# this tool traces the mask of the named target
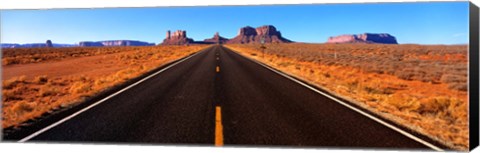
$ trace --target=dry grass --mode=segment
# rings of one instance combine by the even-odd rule
[[[57,48],[3,48],[2,51],[3,55],[2,56],[2,66],[9,65],[18,64],[37,63],[62,60],[70,58],[90,56],[109,54],[122,52],[128,50],[141,50],[146,47],[140,47],[131,46],[127,47],[79,47]]]
[[[264,58],[259,45],[228,45],[227,47],[237,51],[245,56],[253,58],[325,89],[333,94],[343,97],[362,107],[426,135],[456,149],[463,150],[468,149],[468,113],[467,81],[467,46],[442,46],[402,45],[349,44],[268,44]]]
[[[45,75],[41,75],[43,76],[38,76],[34,78],[33,82],[40,84],[46,83],[48,81],[48,77]]]
[[[2,81],[2,85],[3,89],[10,89],[14,88],[17,84],[22,83],[24,83],[25,82],[26,76],[24,75],[16,77],[15,77],[8,80],[4,80]]]
[[[107,89],[111,88],[128,80],[139,76],[153,69],[172,61],[196,52],[208,46],[204,45],[191,45],[189,46],[163,46],[141,47],[115,47],[93,48],[76,48],[80,51],[76,51],[72,48],[56,48],[52,50],[43,48],[37,50],[45,50],[45,54],[38,52],[34,54],[43,58],[45,63],[47,61],[53,64],[57,61],[61,61],[73,59],[69,57],[62,59],[64,54],[75,53],[76,57],[83,56],[91,56],[112,54],[113,59],[98,61],[96,67],[91,67],[88,69],[95,69],[104,70],[105,67],[119,67],[113,71],[103,72],[99,75],[87,75],[86,72],[75,72],[75,74],[55,76],[51,70],[44,69],[44,75],[32,76],[27,73],[24,75],[8,78],[4,78],[2,86],[2,124],[3,128],[20,125],[27,120],[34,119],[57,108],[65,107],[82,102],[87,97],[93,96]],[[18,61],[28,61],[30,54],[24,54],[23,52],[28,49],[8,50],[10,55],[5,57],[15,59]],[[19,66],[15,65],[9,65],[4,67],[14,66],[4,73],[12,72]],[[81,64],[77,64],[72,69],[85,66]],[[29,63],[30,64],[40,65],[40,63]],[[19,63],[27,63],[29,62],[16,62]]]

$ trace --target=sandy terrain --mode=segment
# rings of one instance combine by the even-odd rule
[[[111,73],[117,71],[121,69],[130,66],[125,64],[116,66],[112,65],[116,62],[115,56],[121,53],[116,53],[114,54],[102,55],[83,57],[75,58],[67,60],[63,60],[59,61],[42,63],[22,64],[7,66],[3,67],[2,78],[9,79],[13,77],[25,75],[27,79],[32,79],[37,76],[43,75],[47,75],[50,77],[59,77],[73,75],[78,75],[99,76]]]
[[[80,52],[72,48],[55,48],[54,50],[46,48],[38,48],[29,52],[22,50],[9,49],[7,55],[2,60],[9,58],[17,62],[9,63],[5,63],[2,67],[2,128],[20,125],[24,121],[38,117],[43,114],[59,107],[65,107],[82,102],[87,97],[93,96],[100,92],[138,76],[167,63],[194,53],[208,46],[206,45],[192,45],[190,46],[163,46],[141,47],[131,47],[77,48],[82,51]],[[36,60],[27,60],[34,57],[28,54],[33,53],[36,59],[45,59],[40,61]],[[63,56],[63,54],[71,54],[68,52],[75,52],[77,56]],[[43,50],[46,54],[41,54]]]

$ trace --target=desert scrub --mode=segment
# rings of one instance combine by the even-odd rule
[[[253,54],[258,54],[262,53],[255,44],[235,44],[226,46],[245,56],[253,58],[284,72],[302,79],[318,86],[330,92],[345,98],[359,106],[371,111],[392,121],[437,140],[455,149],[466,150],[468,146],[468,118],[467,67],[467,45],[438,46],[406,45],[351,44],[311,44],[291,43],[289,44],[267,44],[265,57],[251,56]],[[285,63],[290,63],[287,67]]]
[[[26,77],[27,76],[23,75],[21,76],[12,78],[8,80],[4,80],[2,81],[2,85],[3,89],[10,89],[14,88],[17,84],[21,83],[25,83]]]
[[[7,65],[16,64],[19,62],[14,59],[16,58],[2,58],[2,65]]]
[[[158,46],[136,47],[83,47],[61,48],[38,48],[34,49],[24,48],[2,50],[3,54],[2,61],[10,60],[15,61],[4,67],[16,68],[15,64],[21,64],[17,66],[22,68],[22,64],[37,65],[34,63],[43,63],[38,65],[47,65],[51,63],[55,63],[59,60],[68,60],[72,58],[101,55],[93,58],[104,57],[112,57],[104,60],[97,60],[89,65],[89,69],[94,70],[99,69],[103,71],[93,74],[88,72],[78,71],[66,71],[69,73],[60,75],[55,72],[48,69],[35,74],[26,73],[19,76],[8,78],[3,78],[2,83],[2,127],[5,128],[17,126],[28,120],[34,119],[46,113],[50,113],[58,108],[68,107],[85,101],[86,97],[94,96],[98,93],[116,86],[160,66],[196,52],[209,46],[205,45],[192,45],[190,46]],[[80,63],[73,66],[66,65],[67,70],[71,67],[85,66]],[[80,58],[75,61],[82,60],[87,58]],[[44,63],[42,62],[51,61],[50,63]],[[8,73],[8,71],[3,71],[3,73]],[[10,71],[17,71],[13,69]]]
[[[45,75],[40,75],[42,76],[38,76],[34,78],[33,82],[39,84],[43,84],[48,82],[48,77]]]
[[[18,100],[21,100],[22,98],[18,96],[17,95],[16,90],[2,90],[2,101]]]
[[[290,44],[267,44],[266,53],[270,55],[269,57],[285,57],[292,58],[300,62],[313,62],[325,65],[338,65],[358,68],[368,72],[373,72],[381,74],[386,73],[407,80],[415,80],[425,82],[438,83],[442,82],[440,78],[443,75],[448,75],[463,74],[459,77],[466,79],[468,70],[466,66],[467,60],[467,45],[448,45],[450,46],[440,45],[437,46],[433,45],[426,46],[418,45],[392,45],[370,44],[304,44],[292,43]],[[240,46],[244,46],[242,49],[250,54],[260,54],[259,45],[250,44],[244,45],[228,45],[235,47]]]
[[[52,85],[49,84],[47,85],[42,86],[39,90],[39,95],[40,97],[53,96],[57,94],[59,92],[57,88],[52,86]]]
[[[86,93],[92,90],[92,87],[90,83],[88,82],[76,82],[71,86],[69,91],[72,93],[79,94]]]
[[[17,116],[21,115],[25,113],[28,113],[33,111],[35,107],[35,103],[31,102],[23,101],[19,101],[17,102],[11,107],[11,111],[13,111]]]
[[[387,103],[400,111],[413,111],[417,110],[421,107],[420,103],[416,97],[412,97],[406,94],[394,94],[394,95],[389,98],[389,99],[384,102]]]
[[[464,75],[448,74],[446,74],[442,76],[440,80],[443,82],[447,83],[449,84],[449,88],[452,89],[463,91],[467,91],[468,90],[467,83],[467,78],[466,74]]]

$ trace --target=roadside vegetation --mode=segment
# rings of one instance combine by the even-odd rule
[[[467,150],[469,141],[468,118],[468,97],[467,76],[468,70],[467,45],[454,45],[450,46],[438,45],[391,45],[369,44],[309,44],[294,43],[290,44],[267,44],[264,57],[259,44],[238,44],[226,45],[231,49],[236,51],[243,55],[257,60],[289,74],[295,76],[375,113],[413,130],[426,135],[450,147],[461,150]]]
[[[65,47],[63,48],[2,48],[2,66],[17,64],[38,63],[50,61],[54,61],[63,60],[70,58],[90,56],[101,55],[116,53],[123,52],[128,48],[128,50],[140,50],[144,47]]]
[[[6,78],[2,76],[2,127],[4,128],[20,126],[29,120],[34,120],[43,114],[48,113],[60,108],[69,107],[83,102],[87,97],[91,97],[101,92],[116,86],[128,80],[139,76],[158,67],[196,52],[208,46],[206,45],[192,45],[188,46],[160,46],[138,47],[86,47],[64,48],[40,48],[18,49],[9,49],[3,50],[4,55],[2,58],[4,71],[3,76],[13,73],[22,69],[22,66],[41,66],[40,71],[44,74],[31,76],[38,73],[25,73],[17,76]],[[88,56],[100,56],[105,57],[101,60],[97,60],[93,63],[77,63],[56,67],[50,67],[50,65],[54,65],[59,62],[67,63],[72,60]],[[56,71],[65,71],[75,69],[74,73],[69,73],[62,75],[57,75]],[[88,58],[82,58],[81,61],[86,60],[87,62]],[[89,73],[85,70],[94,71]]]

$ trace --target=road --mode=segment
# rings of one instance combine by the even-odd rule
[[[96,103],[87,109],[31,135],[21,141],[88,142],[98,142],[164,144],[177,144],[241,146],[255,146],[262,145],[266,146],[343,147],[366,148],[372,147],[379,148],[431,149],[431,148],[349,108],[296,82],[276,73],[253,61],[237,54],[222,46],[216,45],[179,62],[143,81],[108,98],[100,103]]]

